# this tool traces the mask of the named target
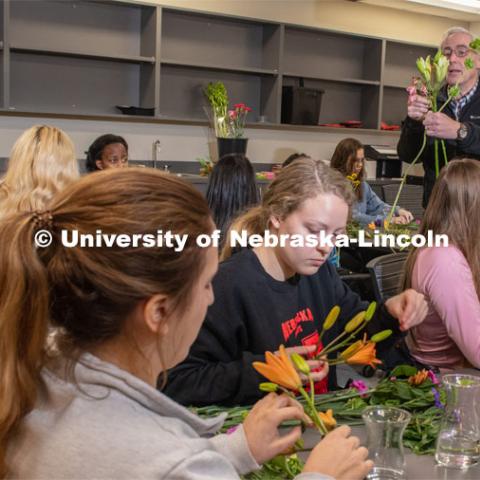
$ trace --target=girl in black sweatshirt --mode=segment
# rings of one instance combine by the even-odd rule
[[[312,355],[315,351],[324,319],[332,307],[339,304],[342,313],[334,326],[324,334],[323,342],[327,343],[343,331],[346,322],[368,306],[341,281],[332,265],[326,261],[333,247],[326,245],[297,247],[288,243],[283,247],[260,246],[233,254],[228,238],[222,254],[222,262],[213,283],[215,301],[208,310],[206,319],[187,359],[169,373],[166,393],[179,402],[188,405],[221,404],[225,405],[248,404],[263,396],[257,385],[266,380],[253,369],[252,361],[264,361],[264,351],[276,351],[281,344],[293,350]],[[305,158],[297,160],[282,170],[266,192],[261,204],[240,217],[233,223],[231,230],[264,236],[266,229],[278,236],[285,235],[318,236],[322,233],[333,236],[344,233],[354,195],[347,180],[320,161]],[[427,309],[423,295],[411,290],[407,290],[382,304],[368,326],[369,335],[389,327],[395,332],[391,339],[378,346],[384,350],[391,348],[402,332],[424,320]],[[318,391],[326,390],[327,366],[315,361],[312,367],[320,367],[314,379],[320,383]],[[335,385],[335,369],[331,367],[328,378],[330,388]]]

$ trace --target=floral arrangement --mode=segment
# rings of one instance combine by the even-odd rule
[[[379,405],[398,406],[412,413],[411,420],[404,433],[404,445],[419,455],[430,454],[434,452],[444,408],[446,395],[441,383],[433,371],[421,370],[409,365],[400,365],[375,386],[370,388],[361,380],[352,381],[347,389],[314,396],[315,408],[332,412],[338,423],[356,426],[364,424],[361,416],[365,408],[371,405]],[[296,443],[296,451],[285,455],[280,455],[263,465],[262,469],[242,477],[246,480],[279,480],[292,479],[302,471],[303,463],[298,456],[298,452],[305,451],[302,441]],[[202,417],[211,417],[226,412],[228,416],[221,431],[226,431],[241,423],[248,413],[251,407],[236,407],[230,408],[214,406],[208,406],[193,410]],[[287,428],[298,424],[298,420],[282,424]],[[305,406],[305,400],[302,396],[297,399]]]
[[[268,392],[276,392],[280,391],[294,398],[298,392],[305,402],[305,411],[322,436],[337,425],[331,409],[324,412],[317,411],[314,398],[315,390],[309,364],[300,354],[293,353],[289,356],[286,351],[285,347],[281,344],[278,356],[269,351],[265,353],[266,362],[254,362],[253,367],[270,382],[260,383],[260,390]],[[376,343],[384,340],[392,334],[392,330],[385,330],[376,334],[368,341],[365,334],[362,340],[355,340],[359,332],[364,329],[375,313],[376,307],[376,302],[372,302],[367,309],[356,314],[345,326],[343,332],[322,348],[321,340],[325,332],[332,328],[340,315],[340,306],[334,306],[325,319],[320,334],[317,358],[321,357],[331,365],[346,363],[352,365],[369,365],[374,368],[382,362],[376,358]],[[304,388],[300,373],[305,376],[309,385],[309,392]],[[326,356],[335,352],[340,352],[333,359]]]
[[[212,119],[216,137],[221,138],[239,138],[243,136],[246,119],[247,115],[252,109],[243,103],[235,104],[232,110],[228,110],[229,101],[227,91],[223,82],[210,82],[207,86],[204,91],[206,97],[211,106],[213,117]]]
[[[212,171],[214,166],[214,162],[209,158],[197,158],[197,162],[198,161],[200,165],[199,174],[202,176],[208,176]]]

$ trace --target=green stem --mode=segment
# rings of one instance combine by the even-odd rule
[[[313,404],[314,404],[315,392],[314,382],[312,377],[309,374],[310,388],[310,395],[312,403]]]
[[[441,142],[442,150],[444,161],[445,167],[448,163],[448,159],[446,151],[445,141],[443,139],[439,142]]]
[[[321,434],[324,435],[328,432],[323,422],[319,416],[314,403],[311,398],[302,386],[301,388],[300,386],[299,391],[305,400],[310,412],[310,417]]]
[[[333,345],[335,341],[339,339],[342,336],[340,335],[326,347],[321,351],[321,355],[327,354],[335,351],[341,348],[357,336],[358,333],[365,328],[368,322],[363,321],[346,339],[339,343],[335,345]],[[343,332],[344,334],[348,332]]]
[[[407,169],[403,177],[398,190],[395,200],[389,213],[387,217],[387,222],[390,223],[394,214],[396,206],[397,206],[400,195],[407,178],[408,174],[413,166],[414,166],[421,156],[426,146],[427,137],[424,133],[423,142],[421,148],[417,155]]]
[[[345,335],[349,333],[344,331],[324,347],[317,357],[322,356],[326,353],[328,353],[328,349],[334,345],[339,339],[345,336]]]
[[[439,155],[438,148],[438,140],[436,139],[434,139],[434,152],[435,166],[435,170],[436,178],[438,178],[439,174],[439,158],[438,153]]]

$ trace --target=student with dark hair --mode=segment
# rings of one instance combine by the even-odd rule
[[[123,137],[112,134],[106,134],[99,137],[91,144],[86,153],[86,165],[87,171],[92,172],[112,168],[120,168],[128,166],[128,145]]]
[[[311,157],[303,153],[298,153],[298,152],[290,155],[286,158],[282,164],[282,168],[287,166],[291,163],[297,159],[302,158],[311,158]]]
[[[355,202],[352,208],[352,218],[361,224],[366,225],[372,222],[383,222],[389,213],[391,206],[381,200],[372,189],[365,179],[365,161],[364,146],[357,140],[353,138],[346,138],[338,143],[330,162],[331,167],[337,170],[346,177],[351,178],[354,185]],[[397,207],[391,223],[405,224],[413,220],[413,215],[405,209]]]
[[[255,174],[252,166],[248,158],[241,154],[229,154],[222,157],[214,167],[210,175],[206,195],[207,201],[217,228],[221,230],[222,234],[222,238],[228,229],[232,220],[243,211],[259,202],[259,196],[255,180]]]

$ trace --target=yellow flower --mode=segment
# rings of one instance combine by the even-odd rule
[[[302,384],[298,373],[295,369],[283,345],[279,346],[279,354],[278,356],[270,352],[265,352],[266,363],[262,362],[253,362],[253,367],[262,375],[272,382],[273,382],[290,390],[298,390]]]
[[[333,409],[329,409],[325,412],[318,412],[318,414],[324,425],[327,429],[328,430],[332,430],[336,427],[337,423],[334,417],[333,416]]]
[[[364,322],[365,314],[366,316],[366,311],[362,311],[358,313],[345,325],[344,332],[351,333],[359,327]]]
[[[359,186],[361,182],[357,179],[357,175],[356,173],[352,173],[352,174],[347,176],[346,178],[352,183],[352,186],[354,190]]]
[[[407,382],[411,385],[416,386],[421,385],[428,377],[428,372],[426,369],[422,369],[424,370],[419,371],[414,375],[409,377]]]
[[[350,357],[351,356],[365,344],[362,340],[358,340],[351,345],[347,348],[340,354],[341,356],[344,360]]]
[[[366,341],[364,336],[364,339],[356,342],[340,354],[347,364],[354,365],[369,365],[373,368],[376,368],[376,365],[383,363],[378,359],[376,357],[376,344],[370,341]],[[352,347],[356,346],[356,349],[352,348]]]
[[[328,330],[333,326],[337,319],[339,315],[340,311],[340,307],[336,304],[330,311],[325,320],[323,326],[323,330]]]
[[[386,220],[384,220],[384,229],[388,231],[389,229],[390,222]]]
[[[368,228],[372,230],[375,230],[376,226],[374,222],[372,222],[368,224]]]

